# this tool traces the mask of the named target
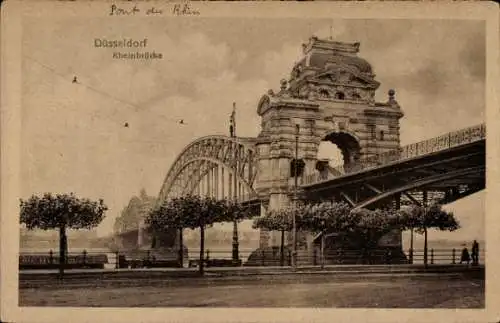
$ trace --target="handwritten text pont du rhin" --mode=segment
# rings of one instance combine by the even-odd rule
[[[110,7],[109,14],[111,16],[134,16],[139,15],[156,16],[170,13],[177,16],[200,15],[199,11],[191,7],[190,3],[188,1],[187,3],[177,4],[173,4],[172,7],[167,10],[162,8],[152,7],[146,8],[148,9],[141,8],[136,5],[129,7],[121,5],[112,4]]]

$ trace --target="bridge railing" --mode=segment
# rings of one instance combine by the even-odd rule
[[[393,150],[363,159],[355,163],[342,165],[337,167],[331,168],[329,172],[321,174],[317,173],[305,176],[303,183],[305,185],[332,179],[340,176],[349,174],[376,167],[425,155],[466,144],[485,139],[486,137],[486,124],[481,124],[474,126],[448,133],[444,135],[408,145],[402,147],[398,149]]]

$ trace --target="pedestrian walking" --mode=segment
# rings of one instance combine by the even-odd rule
[[[465,246],[462,251],[460,263],[461,265],[464,262],[466,262],[468,266],[470,262],[470,256],[467,248]]]
[[[472,260],[472,264],[474,265],[478,265],[479,261],[479,245],[477,241],[475,240],[474,239],[471,252]]]

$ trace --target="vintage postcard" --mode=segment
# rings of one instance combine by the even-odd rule
[[[1,321],[10,322],[104,321],[109,322],[257,322],[406,321],[497,322],[499,226],[497,204],[499,169],[498,61],[499,37],[498,8],[491,3],[184,2],[122,1],[5,1],[2,7],[1,86]]]

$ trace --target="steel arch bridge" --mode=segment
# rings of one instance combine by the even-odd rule
[[[354,208],[365,207],[370,208],[391,205],[398,207],[407,204],[424,204],[427,200],[447,204],[485,189],[486,167],[486,125],[482,124],[476,126],[458,130],[435,138],[405,146],[397,150],[382,154],[368,160],[363,160],[349,168],[341,167],[330,169],[328,175],[314,174],[304,177],[299,187],[299,195],[303,200],[316,201],[335,199],[346,201]],[[255,146],[256,138],[235,138],[220,135],[200,137],[184,148],[169,169],[160,191],[157,202],[189,194],[193,194],[223,198],[235,198],[241,203],[251,206],[254,213],[259,215],[261,203],[267,198],[257,195],[255,188],[258,172],[258,157]],[[125,235],[135,236],[128,231],[118,235],[127,240]]]
[[[449,203],[484,189],[485,185],[485,151],[486,126],[482,124],[445,134],[435,138],[405,146],[400,148],[351,165],[348,170],[342,166],[334,169],[325,177],[315,174],[304,177],[299,188],[301,197],[306,200],[320,200],[333,198],[346,201],[354,207],[374,207],[381,201],[393,200],[397,197],[404,204],[421,204],[423,191],[428,192],[430,199],[444,203]],[[189,194],[198,194],[207,196],[236,198],[240,202],[256,206],[260,204],[260,198],[254,188],[258,170],[257,163],[258,158],[255,147],[255,138],[235,138],[224,136],[206,136],[193,141],[179,155],[168,172],[159,195],[159,201]]]
[[[167,174],[158,197],[158,202],[189,194],[193,194],[223,198],[235,198],[239,201],[244,201],[256,198],[257,195],[253,187],[257,173],[257,156],[255,148],[255,138],[242,138],[217,135],[201,137],[189,144],[178,156],[170,168]]]

